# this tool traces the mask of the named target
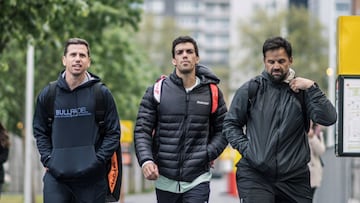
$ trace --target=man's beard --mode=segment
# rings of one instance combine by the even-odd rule
[[[288,73],[284,73],[281,71],[277,71],[282,73],[280,74],[282,75],[278,75],[274,76],[272,73],[275,71],[272,71],[270,75],[273,82],[278,83],[279,83],[283,82],[286,78]]]
[[[193,69],[191,69],[187,67],[183,68],[179,68],[178,70],[180,73],[185,75],[188,74],[192,73]]]

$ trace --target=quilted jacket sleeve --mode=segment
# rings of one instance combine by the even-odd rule
[[[157,104],[153,97],[153,93],[152,92],[153,88],[149,87],[146,91],[141,101],[138,113],[134,131],[134,138],[135,150],[139,165],[141,166],[144,162],[149,160],[154,161],[152,150],[153,141],[152,139],[153,131],[155,130],[157,118]]]

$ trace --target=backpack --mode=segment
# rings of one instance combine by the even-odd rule
[[[257,93],[260,83],[259,79],[262,77],[258,76],[254,78],[253,78],[249,81],[248,94],[248,104],[247,108],[249,112],[249,110],[250,106],[254,103],[255,97]],[[310,119],[307,115],[306,106],[304,97],[305,97],[304,91],[300,89],[299,93],[294,93],[294,95],[299,102],[300,102],[302,109],[302,113],[304,120],[305,128],[306,132],[308,132],[310,127]]]
[[[107,188],[106,201],[111,202],[118,201],[120,196],[121,187],[122,179],[122,156],[121,147],[119,146],[110,159],[107,164]],[[104,117],[105,111],[104,98],[101,90],[101,86],[105,84],[98,82],[94,84],[95,100],[95,119],[99,127],[100,135],[103,136],[105,132],[104,131]],[[56,93],[57,81],[53,81],[49,83],[49,90],[46,96],[46,108],[48,115],[48,126],[51,128],[54,117],[54,105]]]
[[[215,113],[218,107],[218,96],[219,98],[218,92],[218,88],[216,84],[212,83],[210,83],[209,86],[210,86],[212,102],[211,103],[211,113]],[[154,85],[153,92],[154,97],[158,104],[159,103],[160,103],[161,94],[161,90],[162,84],[164,80],[167,77],[164,75],[162,75],[156,82]]]

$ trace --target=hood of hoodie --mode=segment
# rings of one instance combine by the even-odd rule
[[[90,72],[88,72],[86,73],[90,76],[88,81],[85,82],[80,85],[73,90],[75,90],[81,88],[87,87],[92,85],[97,82],[101,80],[99,77],[94,74]],[[64,74],[65,70],[61,71],[58,77],[58,84],[59,88],[63,89],[65,91],[72,91],[69,87],[65,79]]]

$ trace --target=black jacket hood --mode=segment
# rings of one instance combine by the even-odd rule
[[[211,68],[205,67],[207,66],[201,64],[197,64],[196,67],[196,76],[197,76],[202,80],[200,81],[207,80],[210,82],[208,83],[214,83],[218,84],[220,83],[220,79],[209,69]]]

